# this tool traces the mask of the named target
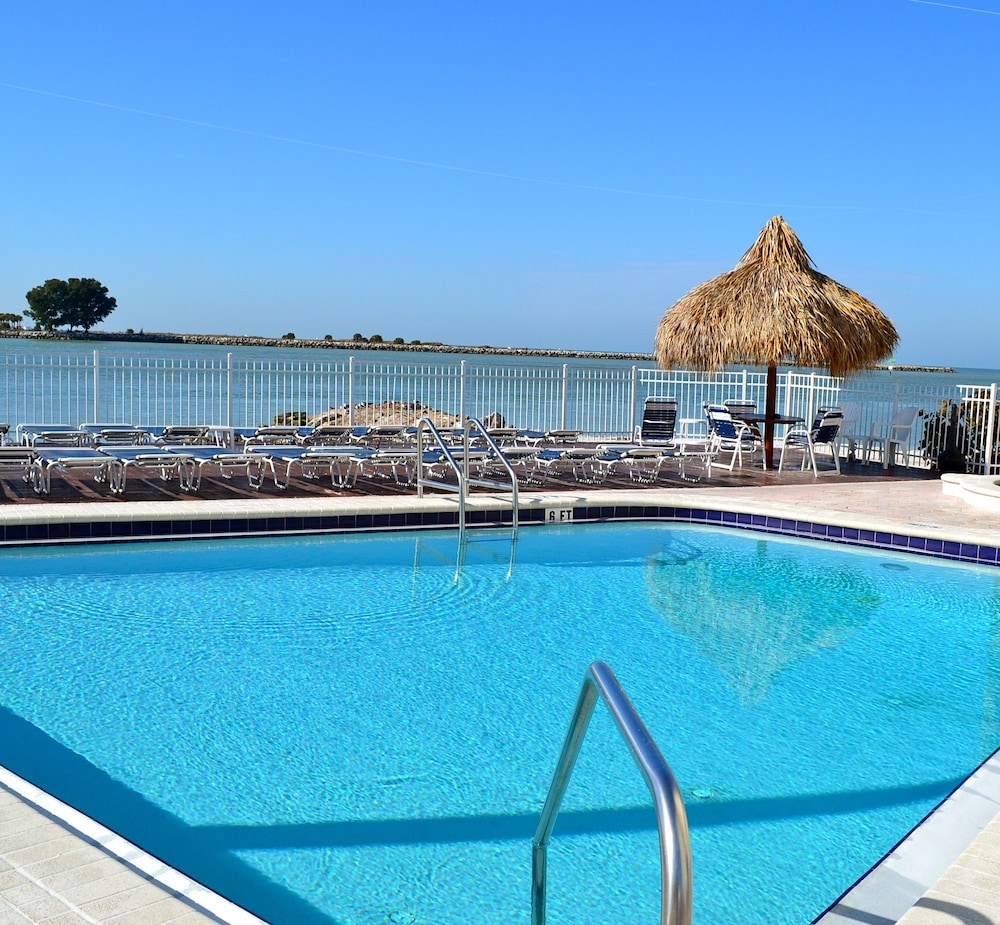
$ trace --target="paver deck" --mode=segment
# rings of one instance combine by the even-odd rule
[[[0,775],[0,925],[46,922],[50,925],[149,923],[259,922],[104,830],[24,783]],[[1000,544],[1000,513],[977,509],[942,492],[941,482],[931,479],[887,479],[874,474],[872,478],[785,478],[781,483],[733,482],[718,486],[705,482],[692,487],[591,489],[580,487],[531,493],[530,504],[556,504],[585,499],[599,503],[681,505],[794,518],[905,534],[909,531],[973,544]],[[942,807],[935,822],[959,836],[958,849],[947,847],[947,839],[929,838],[908,845],[921,863],[905,865],[906,845],[896,852],[897,867],[886,874],[906,883],[910,898],[894,899],[897,908],[887,910],[865,899],[883,893],[876,878],[843,908],[844,916],[829,922],[863,922],[869,925],[940,925],[957,921],[987,925],[1000,922],[1000,773],[1000,763],[987,763],[965,789],[964,800],[978,803],[975,811]],[[100,500],[73,505],[72,516],[149,516],[148,510],[185,517],[212,509],[247,516],[248,509],[265,516],[291,510],[413,510],[421,504],[441,504],[439,499],[416,499],[412,493],[377,497],[337,496],[290,496],[141,501]],[[69,514],[65,501],[35,502],[24,505],[0,504],[0,522],[64,518]]]

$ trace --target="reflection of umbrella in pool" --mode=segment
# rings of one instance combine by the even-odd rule
[[[791,664],[841,646],[868,618],[881,601],[867,577],[852,570],[824,568],[813,573],[798,560],[767,541],[721,549],[673,540],[645,563],[645,582],[651,604],[676,632],[692,640],[735,689],[742,703],[757,703],[764,697],[779,673]]]
[[[735,362],[767,367],[766,415],[771,418],[775,412],[778,365],[828,368],[831,375],[841,376],[870,366],[892,353],[899,337],[891,321],[869,300],[817,271],[795,232],[779,216],[771,219],[734,269],[701,284],[679,300],[664,314],[656,334],[654,351],[660,367],[688,366],[701,371],[717,370]],[[773,423],[764,425],[767,460],[773,454]]]

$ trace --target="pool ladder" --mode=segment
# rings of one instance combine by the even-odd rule
[[[692,925],[692,866],[688,824],[680,789],[669,767],[611,669],[603,662],[594,662],[588,668],[533,841],[531,911],[532,925],[546,925],[547,848],[557,815],[599,695],[603,698],[615,722],[630,748],[652,794],[658,824],[661,877],[661,906],[660,925]]]
[[[464,563],[467,541],[467,500],[470,487],[475,486],[510,491],[510,501],[512,508],[511,531],[511,552],[507,575],[508,580],[513,570],[519,522],[518,482],[513,468],[481,421],[469,416],[464,427],[461,454],[456,454],[443,438],[440,432],[429,418],[423,418],[418,421],[415,439],[417,448],[416,484],[419,497],[423,497],[424,487],[432,487],[457,493],[459,512],[458,522],[459,544],[456,581]],[[469,476],[471,442],[476,433],[489,449],[495,462],[502,467],[510,479],[510,484]],[[438,478],[425,476],[423,454],[426,442],[436,444],[443,458],[456,477],[457,484]]]

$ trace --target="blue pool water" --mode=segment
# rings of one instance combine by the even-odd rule
[[[474,541],[457,585],[453,532],[5,551],[0,557],[0,762],[274,923],[358,925],[529,921],[530,842],[586,667],[596,659],[611,665],[674,770],[685,796],[692,830],[696,923],[808,923],[875,862],[1000,744],[1000,571],[710,529],[647,524],[523,530],[511,581],[505,543]],[[655,922],[659,903],[655,820],[641,776],[603,708],[597,709],[549,849],[550,922]]]

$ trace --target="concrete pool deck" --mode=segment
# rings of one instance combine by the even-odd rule
[[[244,925],[260,921],[176,873],[96,824],[0,769],[0,925],[46,922],[55,925],[229,922]],[[782,484],[676,488],[596,489],[577,486],[570,490],[528,492],[522,496],[522,507],[561,510],[584,504],[607,509],[661,507],[696,508],[867,530],[881,535],[908,536],[978,548],[1000,547],[1000,512],[969,505],[959,496],[945,494],[939,480],[821,479]],[[957,921],[987,925],[1000,922],[1000,762],[995,755],[903,842],[870,877],[842,899],[838,908],[823,918],[823,925],[871,924],[940,925]],[[0,506],[0,525],[36,524],[116,520],[301,517],[329,514],[404,514],[453,509],[453,499],[394,495],[385,497],[260,497],[251,499],[57,503]],[[496,508],[501,503],[485,496],[470,500],[470,508]]]

